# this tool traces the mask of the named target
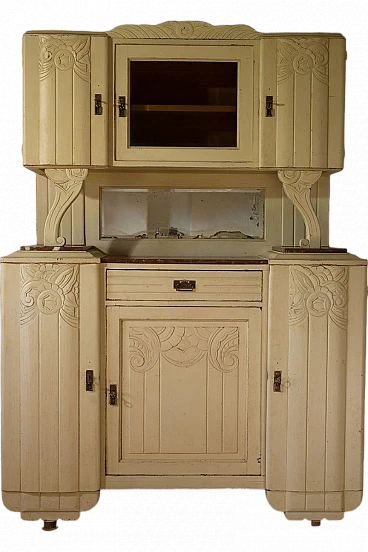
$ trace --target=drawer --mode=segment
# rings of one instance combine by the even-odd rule
[[[262,270],[204,271],[181,270],[177,271],[165,270],[139,270],[107,269],[107,300],[134,301],[151,301],[170,300],[183,302],[194,301],[232,301],[239,302],[262,301],[262,278],[263,274]]]

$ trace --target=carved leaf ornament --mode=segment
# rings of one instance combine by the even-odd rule
[[[21,269],[20,317],[21,326],[29,324],[37,318],[40,313],[47,315],[52,315],[58,313],[65,322],[71,326],[77,328],[79,324],[79,265],[51,264],[22,264]]]
[[[212,366],[220,372],[230,372],[238,368],[239,360],[239,329],[232,327],[179,327],[139,327],[131,328],[129,332],[130,350],[130,366],[134,371],[144,373],[154,367],[159,359],[160,355],[174,365],[180,367],[186,367],[194,365],[207,355]]]
[[[305,320],[308,315],[320,317],[327,314],[336,325],[342,329],[346,329],[347,323],[347,295],[348,271],[346,267],[336,266],[315,266],[311,267],[301,266],[295,266],[290,268],[290,284],[289,321],[291,325],[299,324]]]

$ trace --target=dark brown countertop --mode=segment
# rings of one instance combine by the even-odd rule
[[[119,263],[142,264],[215,264],[219,265],[260,264],[268,264],[268,260],[260,257],[254,257],[235,259],[219,259],[187,258],[172,259],[174,258],[133,258],[110,256],[101,257],[101,263]]]

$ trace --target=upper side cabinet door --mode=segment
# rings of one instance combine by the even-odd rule
[[[339,169],[343,168],[344,150],[344,101],[345,79],[345,39],[342,37],[312,36],[281,36],[277,38],[264,38],[261,45],[260,68],[260,167],[328,169],[333,168]],[[274,106],[271,117],[266,112],[266,96],[273,96]]]
[[[24,103],[24,122],[23,163],[29,166],[86,166],[107,164],[107,125],[109,116],[107,107],[108,65],[108,38],[81,34],[26,34],[23,39]],[[95,115],[94,94],[101,93],[103,105],[102,116]]]
[[[115,164],[120,165],[126,162],[212,162],[241,162],[254,166],[253,142],[254,134],[254,46],[148,46],[117,45],[115,59]]]

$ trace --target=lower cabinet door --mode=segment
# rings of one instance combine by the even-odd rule
[[[261,415],[261,309],[236,307],[127,307],[107,306],[107,443],[106,474],[111,475],[176,475],[197,474],[260,475]]]

